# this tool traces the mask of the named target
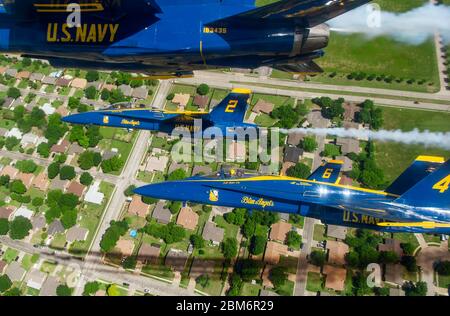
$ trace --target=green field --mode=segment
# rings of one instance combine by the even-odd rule
[[[429,1],[425,0],[376,0],[373,2],[379,4],[381,8],[383,11],[398,12],[403,12],[410,11],[410,10],[421,6],[427,3]]]
[[[307,282],[306,289],[311,292],[318,292],[322,290],[324,286],[324,280],[319,273],[312,272],[308,272],[307,277]]]
[[[435,155],[442,156],[447,159],[450,158],[450,151],[438,148],[426,148],[421,145],[406,145],[390,142],[383,143],[381,142],[376,142],[376,159],[380,167],[384,170],[386,179],[389,183],[399,176],[412,162],[418,155]],[[448,113],[405,109],[389,108],[385,107],[383,110],[384,120],[385,122],[383,128],[389,130],[393,130],[400,129],[404,131],[410,131],[416,128],[422,131],[427,130],[435,132],[450,132],[450,114]]]
[[[329,45],[326,49],[326,56],[316,61],[324,69],[325,73],[312,78],[311,81],[330,84],[349,85],[426,92],[436,92],[440,89],[434,41],[430,39],[419,45],[415,46],[402,43],[388,37],[380,37],[369,39],[360,34],[347,35],[332,32]],[[393,76],[397,79],[404,78],[403,82],[399,83],[394,80],[390,83],[375,80],[350,80],[345,77],[354,71],[377,75]],[[418,83],[408,84],[407,79],[426,80],[426,82],[420,85]],[[330,78],[329,73],[337,72],[336,77]],[[428,83],[434,83],[430,87]]]

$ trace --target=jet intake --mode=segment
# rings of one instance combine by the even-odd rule
[[[303,44],[301,52],[303,54],[312,52],[323,49],[328,46],[330,34],[330,27],[326,24],[322,24],[306,30],[303,40]],[[295,48],[295,42],[294,45]]]

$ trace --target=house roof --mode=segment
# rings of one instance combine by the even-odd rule
[[[325,265],[323,269],[323,273],[327,276],[326,278],[325,287],[337,291],[343,291],[345,287],[345,283],[347,271],[346,269],[328,265]]]
[[[53,152],[60,153],[65,153],[70,144],[70,142],[68,140],[64,139],[64,140],[59,143],[61,144],[56,144],[51,147],[51,151]]]
[[[57,277],[49,275],[43,284],[40,292],[40,296],[56,296],[56,290],[59,285],[60,285]]]
[[[95,181],[89,188],[89,189],[85,195],[84,200],[87,202],[93,203],[99,205],[101,204],[104,198],[104,194],[103,193],[99,191],[100,181]]]
[[[346,103],[343,104],[344,112],[344,120],[349,121],[353,121],[355,118],[355,114],[358,112],[360,112],[360,107],[355,104],[346,102]]]
[[[169,211],[166,207],[165,209],[165,202],[163,201],[158,201],[152,213],[152,218],[156,219],[159,223],[167,224],[170,222],[171,216],[170,209]]]
[[[164,172],[166,167],[169,160],[170,159],[166,156],[154,157],[156,156],[152,156],[147,160],[146,170],[151,172],[155,171],[159,171]]]
[[[214,222],[207,221],[204,227],[202,235],[205,240],[209,240],[218,243],[222,242],[224,237],[224,229],[216,226]]]
[[[309,113],[308,113],[307,117],[308,123],[309,121],[313,128],[325,128],[329,126],[330,122],[330,120],[324,118],[320,110],[314,110]]]
[[[46,172],[41,172],[34,178],[32,182],[32,186],[42,191],[46,191],[49,185],[49,181],[48,176]]]
[[[266,263],[275,265],[279,263],[280,259],[280,256],[287,256],[288,254],[288,247],[287,245],[283,245],[277,242],[272,241],[268,241],[270,242],[267,242],[266,248],[264,256],[264,260]]]
[[[132,97],[140,99],[146,99],[148,96],[148,89],[145,87],[137,87],[139,88],[135,88],[132,93]]]
[[[165,264],[170,267],[177,271],[183,271],[187,262],[188,258],[188,256],[187,252],[177,249],[170,249],[167,254],[166,257]]]
[[[123,84],[118,87],[118,89],[122,91],[122,93],[126,96],[131,96],[132,90],[132,88],[128,85]]]
[[[21,267],[20,263],[13,261],[7,267],[5,271],[5,274],[9,277],[12,282],[21,281],[25,275],[26,271],[25,269]]]
[[[118,155],[119,153],[115,151],[110,150],[106,150],[106,152],[105,150],[102,156],[102,160],[108,160]]]
[[[26,79],[30,78],[31,74],[29,71],[21,71],[17,73],[15,77],[18,79]]]
[[[193,104],[199,106],[201,108],[206,108],[208,104],[209,98],[209,97],[205,95],[206,96],[197,95],[194,97]]]
[[[266,101],[262,99],[259,99],[255,105],[252,110],[252,112],[260,114],[258,113],[261,113],[269,114],[273,111],[274,107],[274,104]]]
[[[141,196],[135,195],[134,195],[128,209],[128,213],[142,217],[146,216],[149,210],[149,205],[143,202]]]
[[[42,83],[44,84],[51,85],[55,85],[56,83],[57,78],[55,77],[46,76],[42,79]]]
[[[79,154],[84,152],[84,148],[79,145],[77,144],[79,143],[73,143],[69,146],[68,153],[70,155],[75,154]]]
[[[26,219],[31,219],[34,213],[34,212],[26,207],[27,206],[22,205],[21,207],[16,210],[13,214],[13,219],[20,216],[23,217],[28,218]]]
[[[67,193],[70,193],[80,197],[82,196],[86,186],[83,185],[76,181],[72,181],[67,188]]]
[[[5,72],[8,68],[6,67],[2,67],[4,66],[0,67],[0,74],[4,74]]]
[[[112,84],[104,84],[102,88],[106,90],[111,91],[117,89],[117,86]]]
[[[70,84],[72,80],[70,79],[65,78],[61,77],[59,78],[57,78],[56,83],[57,86],[66,87],[68,87]]]
[[[7,266],[7,262],[6,262],[2,260],[0,260],[0,274],[3,274],[4,271],[6,266]]]
[[[35,81],[42,81],[45,76],[44,74],[38,73],[32,73],[30,76],[30,80]]]
[[[49,226],[47,230],[48,235],[52,235],[52,236],[58,233],[62,233],[66,230],[65,229],[62,224],[60,220],[54,220]]]
[[[176,93],[174,96],[173,100],[172,98],[172,103],[177,104],[181,106],[186,106],[188,103],[190,99],[190,94]]]
[[[93,87],[97,90],[100,90],[102,87],[103,83],[100,81],[97,81],[93,82],[88,82],[86,86],[86,88]]]
[[[17,75],[18,71],[18,70],[14,68],[10,68],[6,70],[5,73],[10,76],[13,77],[15,77]]]
[[[336,159],[344,162],[341,169],[342,172],[348,172],[353,170],[353,161],[349,158],[346,156],[337,156]]]
[[[204,165],[195,165],[193,169],[192,175],[196,175],[201,174],[207,175],[212,173],[212,171],[211,167]]]
[[[303,153],[303,150],[300,148],[292,146],[287,146],[285,150],[284,157],[284,162],[289,162],[298,163],[300,157]]]
[[[135,246],[134,241],[126,239],[121,238],[117,243],[116,247],[120,252],[122,255],[127,257],[132,255]]]
[[[66,236],[66,240],[69,242],[81,241],[85,241],[86,240],[89,233],[89,230],[83,227],[71,227],[67,232]]]
[[[3,176],[8,175],[11,179],[15,178],[15,177],[19,171],[19,170],[12,166],[8,165],[4,167],[0,173],[0,176]]]
[[[329,256],[328,261],[332,264],[340,265],[344,265],[345,263],[345,255],[349,252],[349,248],[347,244],[343,243],[344,242],[328,240],[326,244],[326,247],[329,251]]]
[[[34,216],[31,221],[33,229],[36,230],[38,230],[46,226],[46,220],[44,216],[40,215],[41,216]]]
[[[67,186],[69,182],[68,180],[61,180],[58,178],[54,178],[56,179],[51,180],[50,187],[51,190],[59,190],[64,191]]]
[[[245,144],[240,141],[239,142],[235,141],[232,141],[229,145],[227,155],[228,158],[233,160],[240,159],[244,159],[246,155],[246,148]]]
[[[343,240],[346,238],[347,232],[347,227],[334,225],[328,225],[327,230],[327,236],[330,237],[338,239]]]
[[[0,218],[5,219],[9,219],[11,215],[13,212],[14,211],[6,207],[1,206],[3,207],[0,207]]]
[[[190,168],[189,167],[187,164],[179,163],[175,161],[173,161],[170,165],[168,171],[169,174],[178,169],[182,169],[186,171]]]
[[[404,270],[402,265],[398,264],[386,264],[385,269],[385,273],[384,278],[386,282],[393,284],[402,285],[403,283],[403,272]]]
[[[351,152],[358,153],[360,152],[359,141],[360,140],[349,138],[342,138],[338,137],[336,140],[336,144],[340,146],[341,146],[341,153],[345,155]]]
[[[154,244],[155,245],[151,245],[144,243],[143,243],[139,250],[137,258],[138,261],[143,262],[157,262],[158,259],[160,254],[161,248],[160,250],[160,245]]]
[[[351,185],[353,184],[353,180],[347,176],[345,175],[341,175],[341,177],[340,184],[343,185]]]
[[[295,146],[299,145],[302,140],[303,140],[306,135],[301,133],[290,133],[288,136],[287,143],[290,145]]]
[[[34,177],[35,176],[31,173],[24,173],[20,172],[15,176],[16,180],[18,180],[22,181],[26,188],[30,188],[31,185]]]
[[[39,290],[41,289],[47,275],[39,270],[35,269],[32,269],[28,274],[25,279],[25,281],[28,287]]]
[[[196,227],[198,223],[199,217],[200,216],[189,207],[182,207],[179,213],[177,220],[177,224],[185,228],[185,229],[194,230]]]
[[[292,229],[292,225],[288,223],[280,221],[272,225],[270,233],[270,239],[273,240],[279,241],[284,243],[286,239],[288,232]]]
[[[384,242],[384,244],[381,244],[378,246],[378,250],[381,251],[390,251],[395,252],[400,258],[403,254],[403,251],[401,247],[401,243],[399,240],[390,238],[386,238]]]
[[[86,79],[82,78],[75,78],[71,83],[71,87],[72,87],[79,89],[85,89],[88,83]]]

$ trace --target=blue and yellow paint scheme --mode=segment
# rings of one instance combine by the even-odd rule
[[[391,187],[384,191],[341,185],[337,181],[342,163],[338,161],[331,161],[320,168],[307,179],[300,179],[283,176],[264,176],[239,172],[220,172],[213,176],[193,177],[184,180],[164,182],[137,188],[135,193],[145,196],[162,199],[265,211],[290,213],[318,219],[325,223],[390,232],[435,233],[449,234],[450,230],[450,160],[444,163],[443,158],[437,157],[420,156]]]
[[[56,67],[71,67],[129,71],[161,76],[182,76],[199,69],[234,67],[255,68],[262,66],[272,66],[279,69],[295,72],[318,72],[322,70],[311,60],[322,56],[329,39],[329,30],[324,22],[370,1],[366,0],[284,0],[257,8],[254,0],[72,0],[0,0],[0,51],[20,53],[35,58],[47,59]],[[81,21],[77,26],[71,27],[73,10],[72,4],[78,4]]]
[[[214,127],[220,129],[221,135],[226,136],[230,130],[235,130],[239,128],[245,129],[250,127],[258,129],[257,125],[243,122],[248,105],[248,101],[252,92],[248,89],[243,89],[237,88],[232,90],[230,94],[209,112],[173,111],[158,111],[150,109],[136,108],[131,109],[127,108],[118,109],[114,106],[105,110],[94,111],[75,114],[64,117],[62,121],[73,124],[106,126],[133,129],[139,129],[171,133],[174,129],[179,128],[187,130],[193,133],[202,132],[208,128]],[[195,120],[201,120],[201,124],[195,124]]]

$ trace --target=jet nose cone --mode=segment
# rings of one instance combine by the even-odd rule
[[[84,124],[89,123],[87,119],[87,116],[83,113],[78,113],[80,114],[75,114],[66,116],[60,119],[64,122],[72,124]]]

